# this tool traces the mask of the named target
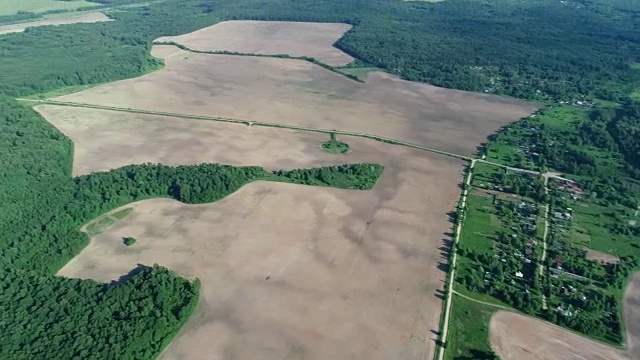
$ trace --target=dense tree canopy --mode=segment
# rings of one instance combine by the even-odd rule
[[[3,335],[0,339],[0,356],[4,359],[148,359],[159,353],[188,318],[197,303],[200,285],[198,281],[190,282],[176,276],[167,270],[154,265],[153,267],[143,267],[133,272],[131,278],[120,284],[102,284],[89,280],[70,279],[39,275],[33,272],[16,269],[0,271],[0,280],[3,284],[0,305],[2,312],[0,326]]]

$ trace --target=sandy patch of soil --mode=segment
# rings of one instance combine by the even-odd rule
[[[163,198],[136,203],[132,213],[92,239],[91,244],[61,270],[60,275],[108,281],[119,277],[138,265],[158,263],[189,277],[199,277],[203,283],[202,298],[196,313],[163,355],[163,359],[423,359],[432,358],[442,302],[435,294],[444,287],[443,254],[450,238],[451,227],[445,211],[456,208],[463,163],[424,152],[360,139],[344,139],[354,150],[345,155],[330,155],[318,147],[326,138],[320,135],[157,117],[143,117],[103,111],[41,106],[37,107],[76,143],[76,160],[82,164],[83,172],[148,161],[170,164],[208,162],[265,166],[270,168],[315,166],[372,160],[386,165],[385,173],[372,191],[354,191],[263,182],[251,183],[219,202],[203,205],[187,205]],[[127,235],[139,240],[128,248],[121,241]],[[56,110],[78,112],[65,121]]]
[[[199,54],[184,52],[170,53],[166,46],[153,52],[156,56],[177,54],[166,59],[166,67],[162,70],[137,78],[110,83],[77,93],[56,98],[57,100],[168,112],[232,118],[374,134],[421,144],[461,154],[472,154],[480,143],[486,141],[486,137],[502,126],[527,115],[536,109],[532,104],[488,95],[446,89],[401,80],[391,75],[378,72],[370,73],[365,84],[359,83],[315,65],[299,60]]]
[[[0,26],[0,35],[10,33],[23,32],[26,28],[50,25],[61,25],[77,23],[93,23],[97,22],[112,21],[107,16],[100,12],[86,12],[78,14],[74,14],[54,18],[8,25],[4,25]]]
[[[597,261],[599,261],[603,263],[618,263],[620,260],[617,256],[602,252],[591,249],[585,247],[584,250],[586,250],[586,258],[590,260]]]
[[[317,23],[270,21],[226,21],[194,32],[179,36],[162,37],[156,40],[160,42],[173,42],[184,45],[192,49],[204,51],[224,51],[271,55],[286,54],[294,56],[308,56],[330,65],[337,66],[343,66],[354,60],[352,57],[332,46],[353,26],[347,24],[337,23]]]

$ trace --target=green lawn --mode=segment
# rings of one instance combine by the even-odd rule
[[[448,340],[446,346],[445,360],[474,360],[491,351],[489,336],[489,325],[490,319],[496,308],[466,299],[454,294],[451,317],[449,326]]]
[[[117,212],[112,214],[113,217],[120,220],[121,219],[122,219],[129,215],[133,210],[134,209],[129,207],[121,210]]]
[[[626,224],[631,218],[633,211],[620,206],[613,206],[605,207],[589,202],[587,204],[575,206],[573,219],[574,227],[571,239],[592,249],[612,254],[617,256],[630,255],[640,256],[640,247],[638,247],[638,240],[633,236],[621,234],[616,234],[609,230],[608,226],[620,223]],[[616,217],[611,216],[612,213],[617,213]]]
[[[475,194],[473,189],[467,198],[467,211],[461,234],[460,244],[461,248],[485,252],[490,252],[493,248],[493,242],[492,238],[496,232],[502,229],[500,221],[492,212],[494,207],[492,203],[493,200],[491,196],[482,196]]]
[[[104,216],[96,220],[87,226],[86,230],[89,235],[93,236],[99,234],[109,227],[110,226],[116,222],[108,216]]]
[[[494,181],[494,175],[500,173],[504,173],[504,170],[502,168],[484,163],[476,163],[473,170],[472,185],[478,187],[489,188],[486,186]]]
[[[92,6],[101,5],[99,4],[81,0],[77,1],[67,1],[45,0],[2,0],[0,3],[0,15],[10,15],[15,14],[19,11],[27,11],[37,13],[53,10],[74,10],[78,8]]]
[[[503,302],[488,294],[484,294],[467,290],[465,287],[455,282],[454,289],[455,291],[461,294],[483,302],[484,302],[513,309],[513,307],[507,303]]]

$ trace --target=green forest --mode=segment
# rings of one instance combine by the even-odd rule
[[[250,181],[265,180],[366,190],[375,184],[383,169],[376,164],[353,164],[327,168],[269,172],[259,167],[234,167],[214,164],[174,167],[152,164],[136,165],[71,179],[73,143],[31,110],[13,99],[70,86],[96,84],[137,76],[164,66],[148,53],[155,38],[186,33],[229,19],[341,22],[355,25],[335,46],[354,56],[363,67],[377,67],[410,80],[427,82],[438,86],[552,102],[601,99],[618,102],[623,106],[597,106],[579,126],[580,132],[543,131],[539,143],[556,141],[577,146],[543,154],[544,161],[531,165],[562,169],[582,177],[608,173],[613,165],[615,178],[597,177],[585,185],[602,196],[597,201],[620,202],[637,189],[639,149],[637,139],[640,118],[637,104],[626,100],[628,95],[640,89],[640,8],[631,0],[544,0],[529,2],[514,0],[451,0],[435,3],[388,0],[225,0],[142,1],[130,0],[96,0],[97,6],[114,6],[142,2],[138,7],[109,8],[105,11],[115,22],[31,28],[22,33],[0,35],[0,148],[0,276],[3,282],[0,297],[0,359],[107,359],[153,359],[187,319],[198,300],[199,282],[185,280],[158,266],[142,267],[110,285],[52,276],[87,244],[88,236],[78,231],[80,226],[107,211],[133,201],[156,197],[170,197],[193,204],[218,200]],[[41,14],[22,13],[0,17],[0,23],[30,20]],[[605,159],[599,155],[603,150],[625,159]],[[577,144],[586,144],[597,151],[582,151]],[[521,121],[518,126],[539,126]],[[525,192],[515,179],[512,185]],[[521,154],[521,162],[532,160]]]

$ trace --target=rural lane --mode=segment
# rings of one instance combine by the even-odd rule
[[[463,222],[456,219],[456,228],[454,240],[451,249],[452,254],[449,266],[450,269],[447,286],[447,290],[445,307],[444,318],[441,328],[441,335],[438,352],[438,360],[442,360],[444,357],[448,332],[452,303],[454,289],[453,291],[457,259],[457,253],[455,248],[459,242],[462,227],[461,224]],[[464,183],[464,187],[460,203],[458,208],[465,209],[468,191],[471,184],[472,175],[476,160],[475,159],[470,162],[467,176]]]

